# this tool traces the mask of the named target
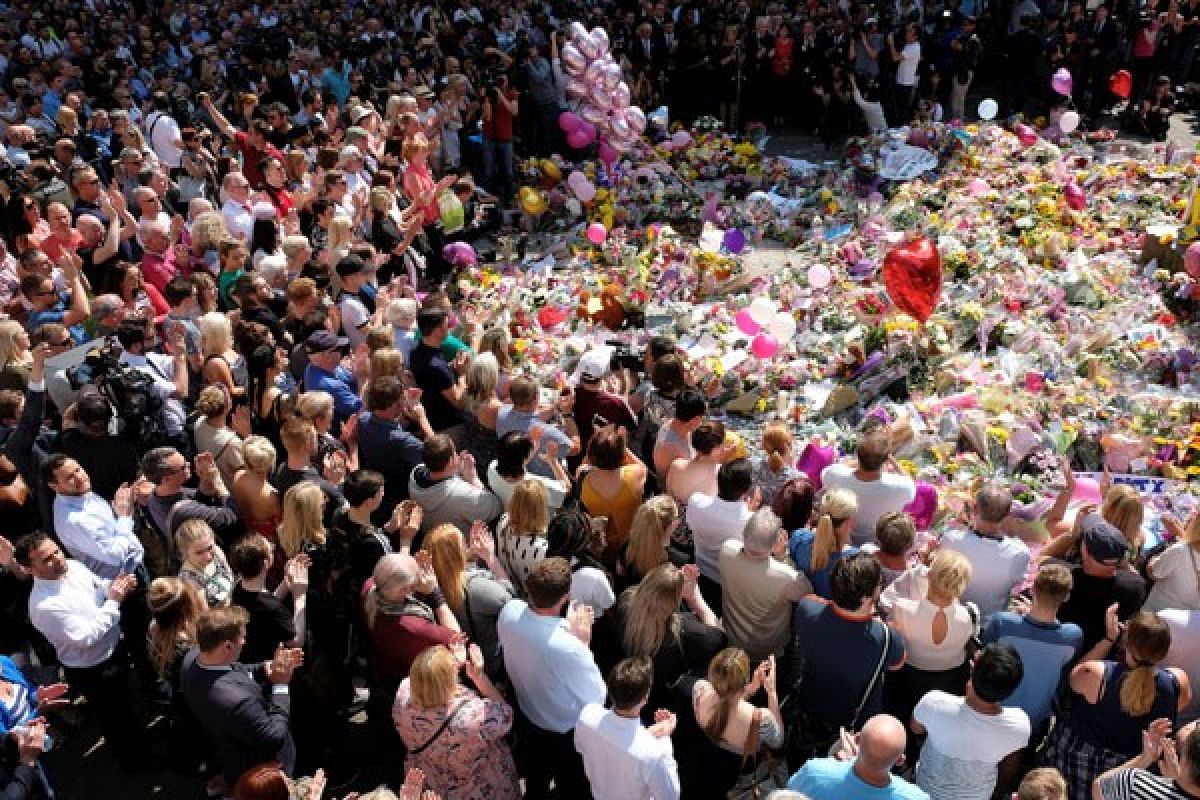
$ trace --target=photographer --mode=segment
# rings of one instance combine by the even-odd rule
[[[483,115],[484,169],[487,186],[499,196],[506,208],[512,205],[515,192],[513,165],[513,148],[514,120],[519,115],[518,92],[510,87],[507,74],[501,73],[484,90]]]
[[[169,356],[151,351],[158,339],[152,317],[127,319],[118,329],[117,339],[123,349],[118,363],[132,368],[149,379],[151,413],[159,415],[151,424],[160,437],[186,450],[187,443],[184,431],[186,412],[181,401],[188,396],[188,369],[184,327],[172,326],[169,332]],[[141,441],[139,447],[152,447],[157,442]],[[130,409],[122,409],[118,404],[117,415],[127,415]]]

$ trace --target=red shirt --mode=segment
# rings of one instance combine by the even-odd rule
[[[511,142],[513,138],[513,115],[500,101],[492,104],[492,111],[490,120],[485,118],[483,125],[483,135],[484,139],[502,142]],[[516,100],[518,96],[516,90],[510,88],[505,91],[505,96],[510,102]]]
[[[242,156],[243,164],[242,172],[252,187],[256,189],[262,186],[264,182],[264,177],[259,167],[260,162],[267,157],[272,157],[283,161],[283,155],[275,146],[267,141],[265,149],[260,150],[250,145],[248,134],[242,131],[236,131],[234,139],[234,146]]]
[[[433,190],[436,186],[427,164],[408,163],[405,169],[403,181],[405,193],[410,201],[415,203],[421,194]],[[436,194],[422,209],[424,226],[436,223],[440,217],[440,208],[438,204]]]
[[[624,427],[630,434],[637,427],[631,411],[623,399],[608,392],[591,390],[581,384],[576,388],[573,411],[580,438],[581,446],[586,453],[586,447],[593,433],[593,418],[598,415],[606,419],[608,423]]]
[[[52,234],[44,239],[40,245],[40,249],[49,257],[52,262],[57,263],[65,251],[76,253],[84,240],[82,236],[76,229],[69,229],[69,240],[64,240],[56,234]]]
[[[398,683],[408,677],[414,659],[428,648],[437,644],[450,645],[453,633],[450,629],[415,615],[406,614],[396,615],[378,613],[369,632],[372,648],[373,670],[378,678],[390,679]],[[363,593],[364,601],[374,584],[372,578],[364,584]]]

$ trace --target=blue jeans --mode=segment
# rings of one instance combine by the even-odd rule
[[[499,141],[485,139],[483,153],[486,188],[501,198],[506,206],[511,204],[515,191],[513,167],[513,143],[509,141]]]

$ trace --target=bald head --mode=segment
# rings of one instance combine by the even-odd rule
[[[869,719],[860,731],[858,759],[867,770],[882,772],[888,772],[904,752],[906,744],[906,733],[903,725],[897,718],[881,713]]]

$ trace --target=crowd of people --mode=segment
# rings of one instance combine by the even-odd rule
[[[14,3],[0,12],[0,187],[7,209],[0,232],[0,653],[0,779],[7,798],[54,798],[56,773],[75,768],[53,752],[54,736],[79,731],[76,702],[103,733],[102,757],[124,772],[177,769],[210,795],[246,800],[343,796],[367,765],[404,798],[724,798],[774,788],[778,797],[967,800],[1016,794],[1023,800],[1154,800],[1200,796],[1200,737],[1192,720],[1200,587],[1200,519],[1169,520],[1175,544],[1143,549],[1143,499],[1126,485],[1105,486],[1102,506],[1075,507],[1073,475],[1042,521],[1055,538],[1033,551],[1011,516],[1012,488],[999,480],[978,486],[970,516],[918,531],[917,485],[892,462],[897,437],[869,417],[853,455],[814,474],[799,470],[791,426],[773,421],[747,454],[739,452],[676,341],[659,335],[632,361],[589,350],[551,387],[513,365],[512,332],[493,309],[463,303],[445,246],[479,239],[512,222],[516,156],[562,153],[560,35],[570,18],[605,26],[636,103],[685,120],[717,114],[733,132],[756,121],[816,130],[830,144],[921,115],[964,118],[975,77],[1000,83],[1006,113],[1104,112],[1115,103],[1109,75],[1131,66],[1130,125],[1161,136],[1200,37],[1200,4],[943,4],[642,3],[570,11],[545,4],[162,4],[96,2],[78,5]],[[1071,96],[1051,93],[1048,76],[1063,66],[1075,77]],[[345,732],[366,723],[370,748]],[[148,734],[150,719],[165,719],[167,736]],[[397,797],[384,786],[360,798]]]

